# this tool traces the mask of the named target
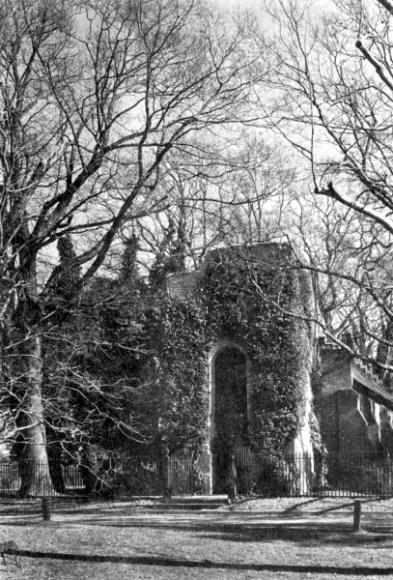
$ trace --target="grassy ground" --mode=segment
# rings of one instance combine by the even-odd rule
[[[362,501],[362,522],[365,532],[357,534],[352,533],[353,500],[327,498],[322,500],[294,499],[248,501],[226,508],[196,512],[169,509],[157,510],[148,505],[139,506],[131,503],[75,505],[59,504],[53,507],[51,522],[42,522],[38,504],[31,502],[0,504],[0,541],[15,540],[21,552],[21,569],[7,558],[7,566],[0,564],[0,578],[47,579],[59,580],[72,579],[88,580],[99,579],[155,579],[241,580],[252,579],[275,580],[330,579],[393,578],[393,501]]]

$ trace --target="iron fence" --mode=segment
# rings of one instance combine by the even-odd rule
[[[236,464],[238,491],[242,494],[260,496],[304,496],[353,497],[361,495],[368,496],[388,497],[393,496],[393,458],[389,455],[380,456],[363,454],[355,455],[320,455],[315,457],[308,455],[297,455],[288,457],[284,459],[262,454],[252,454],[248,449],[243,449],[236,454]]]
[[[174,453],[168,457],[167,482],[167,488],[170,493],[181,494],[190,494],[194,493],[194,479],[193,459],[191,453],[187,450],[181,450],[176,453]]]
[[[57,495],[63,493],[70,495],[74,494],[78,495],[85,492],[86,488],[86,483],[83,477],[83,471],[80,470],[79,466],[66,464],[58,466],[57,472],[57,476],[53,475],[53,470],[49,470],[47,464],[32,464],[28,462],[4,461],[0,461],[0,495],[18,495],[24,493],[24,488],[33,490],[34,495],[42,496],[53,495]]]
[[[214,492],[214,457],[201,468],[201,461],[185,449],[163,458],[148,456],[132,457],[118,464],[112,462],[94,470],[82,464],[63,464],[47,470],[46,466],[16,463],[12,461],[0,461],[0,496],[19,495],[27,481],[31,489],[26,493],[41,496],[65,495],[72,496],[97,496],[114,498],[149,495],[161,495],[166,489],[173,495],[183,494],[208,493],[210,489],[209,480],[212,476]],[[359,455],[355,456],[292,456],[284,459],[264,454],[253,454],[248,447],[237,451],[234,458],[234,469],[229,470],[232,474],[231,484],[235,483],[238,493],[247,496],[309,496],[348,497],[360,495],[386,497],[393,496],[393,460],[390,455],[380,456]],[[209,470],[213,466],[211,477]]]

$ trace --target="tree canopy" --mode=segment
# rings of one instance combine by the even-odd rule
[[[19,0],[11,3],[0,1],[0,215],[1,312],[3,387],[12,400],[22,456],[42,466],[43,476],[47,470],[45,419],[45,401],[42,396],[44,358],[42,342],[46,335],[59,331],[70,311],[78,302],[82,290],[106,262],[125,225],[165,204],[166,159],[171,151],[180,150],[203,154],[203,138],[209,138],[208,129],[243,121],[249,112],[250,84],[259,71],[244,26],[228,23],[200,0],[63,0],[59,3],[50,3],[45,0]],[[32,476],[26,476],[25,489],[32,489]]]

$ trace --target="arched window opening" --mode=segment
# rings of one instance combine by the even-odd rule
[[[215,493],[227,493],[230,479],[236,476],[233,461],[235,450],[244,444],[247,431],[247,384],[246,357],[240,349],[235,347],[225,347],[218,352],[213,361],[214,386],[215,392],[214,421],[215,428],[212,448],[214,460],[213,477],[213,489]]]

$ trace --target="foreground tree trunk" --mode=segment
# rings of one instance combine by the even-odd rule
[[[18,435],[17,448],[21,485],[19,492],[22,496],[35,496],[52,495],[54,491],[50,475],[46,441],[46,434],[42,396],[42,336],[38,333],[31,336],[19,349],[20,361],[22,368],[19,407],[17,418]]]

